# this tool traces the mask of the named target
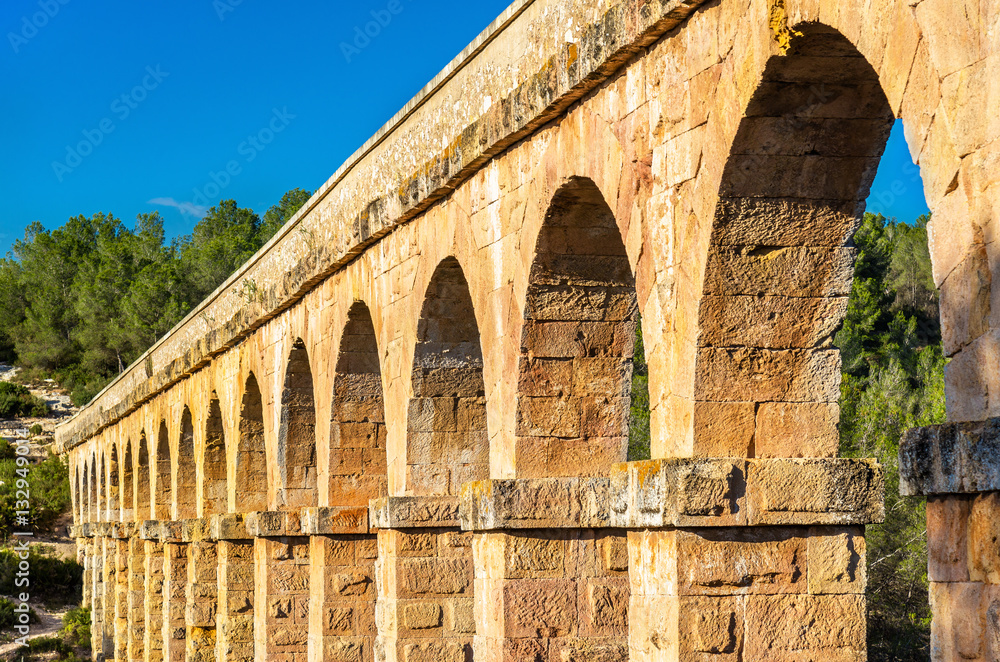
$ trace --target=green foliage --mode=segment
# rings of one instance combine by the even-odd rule
[[[9,630],[15,625],[19,623],[19,615],[15,613],[16,604],[10,600],[0,597],[0,630]],[[38,623],[39,619],[35,611],[29,608],[28,617],[28,623]]]
[[[38,422],[30,427],[29,432],[32,436],[36,436],[41,435],[43,431],[43,427]]]
[[[86,651],[78,651],[70,644],[66,643],[62,637],[41,637],[29,640],[26,654],[19,650],[17,659],[21,662],[74,662],[83,662],[90,658]],[[81,657],[78,652],[85,656]]]
[[[5,537],[9,536],[14,527],[16,514],[18,501],[28,501],[29,507],[28,525],[37,532],[49,531],[58,519],[71,505],[71,497],[67,462],[57,456],[51,455],[46,459],[34,465],[18,466],[15,458],[0,459],[0,512],[0,536]],[[7,448],[0,447],[0,457],[13,450],[8,444]],[[26,480],[26,490],[18,482]]]
[[[24,239],[16,242],[8,259],[0,259],[0,360],[13,361],[35,376],[51,376],[71,392],[74,405],[84,405],[243,264],[311,195],[296,188],[268,211],[263,222],[252,210],[241,208],[232,200],[221,201],[196,225],[192,234],[166,243],[162,220],[157,213],[140,215],[131,230],[111,214],[72,217],[63,227],[49,231],[37,222],[27,228]]]
[[[637,319],[633,357],[632,361],[633,365],[630,411],[629,442],[627,460],[634,461],[650,459],[650,413],[648,379],[648,366],[646,362],[641,323],[641,319]]]
[[[899,497],[898,444],[905,429],[944,421],[944,359],[940,344],[937,293],[932,283],[925,217],[910,225],[868,214],[854,239],[859,251],[846,320],[834,343],[841,348],[844,374],[841,389],[841,454],[850,457],[875,457],[886,471],[886,523],[867,527],[869,638],[869,658],[872,662],[922,660],[928,659],[930,613],[928,604],[927,557],[924,501]]]
[[[89,608],[83,607],[78,607],[70,610],[63,616],[63,626],[60,633],[66,643],[74,647],[89,648],[91,644],[91,612]]]
[[[29,575],[30,584],[26,587],[15,586],[16,575],[21,560],[17,552],[12,549],[0,549],[0,594],[13,595],[22,591],[29,592],[32,599],[54,604],[70,604],[79,603],[82,598],[82,587],[83,567],[74,560],[63,560],[54,555],[51,550],[40,545],[34,545],[30,547],[27,560],[30,566]]]
[[[9,382],[0,382],[0,419],[20,417],[44,417],[49,415],[49,407],[43,400],[31,394],[27,387]]]

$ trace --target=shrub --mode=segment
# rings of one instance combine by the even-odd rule
[[[49,415],[49,407],[44,401],[37,397],[32,395],[26,387],[9,382],[0,382],[0,418],[29,417],[45,417]]]
[[[13,628],[13,626],[19,622],[18,616],[15,612],[15,603],[5,598],[0,597],[0,629],[9,630]],[[29,623],[38,623],[39,621],[37,614],[33,609],[29,609],[28,617]]]
[[[68,467],[64,460],[57,456],[51,454],[47,459],[37,464],[18,467],[16,459],[0,459],[0,482],[5,483],[0,489],[0,535],[9,535],[14,527],[18,502],[23,499],[24,489],[18,487],[18,480],[26,480],[29,509],[28,525],[38,531],[49,531],[62,513],[70,507],[71,501]],[[0,457],[6,452],[0,446]]]
[[[0,594],[10,595],[28,589],[33,599],[60,604],[78,603],[82,598],[82,589],[83,567],[74,560],[65,560],[58,558],[47,548],[37,545],[30,548],[28,558],[30,568],[29,579],[31,584],[27,587],[15,587],[15,581],[21,559],[13,549],[0,549]]]
[[[29,433],[33,436],[37,436],[42,434],[43,430],[42,426],[40,424],[36,423],[29,428]]]
[[[63,637],[64,642],[72,646],[82,648],[89,648],[91,644],[91,613],[89,608],[83,607],[78,607],[68,611],[63,618],[63,626],[60,633]]]

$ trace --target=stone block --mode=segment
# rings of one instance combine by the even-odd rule
[[[280,537],[301,535],[301,522],[299,513],[291,511],[269,511],[263,512],[245,513],[244,518],[247,534],[251,537]]]
[[[951,423],[907,430],[901,441],[899,453],[900,481],[900,493],[905,496],[913,496],[986,492],[1000,490],[1000,419],[989,419],[983,422]]]
[[[511,638],[544,638],[569,636],[575,632],[577,617],[576,585],[574,581],[551,579],[525,579],[506,581],[503,588],[504,622],[504,636]]]
[[[363,534],[369,533],[368,520],[368,508],[362,507],[318,507],[301,509],[301,531],[303,535]]]
[[[929,496],[926,503],[927,518],[928,570],[928,579],[932,582],[969,582],[969,545],[967,533],[973,497],[969,495]]]
[[[243,514],[231,513],[212,515],[209,521],[209,537],[214,540],[243,540],[251,538],[247,532]]]
[[[762,403],[757,411],[754,441],[755,458],[818,458],[836,457],[839,445],[838,425],[840,416],[839,405],[834,403]]]
[[[536,479],[475,481],[463,484],[461,498],[461,523],[464,530],[476,531],[506,529],[515,529],[601,527],[608,524],[608,478],[540,478]]]
[[[372,529],[425,528],[455,527],[459,525],[459,496],[415,496],[413,497],[388,497],[372,500],[369,507],[369,516]]]
[[[741,662],[744,637],[744,597],[735,597],[686,596],[678,599],[679,627],[678,625],[680,659],[709,659],[720,662]]]
[[[856,527],[812,527],[808,533],[808,583],[809,593],[814,595],[827,594],[865,594],[867,575],[866,550],[863,529]]]
[[[876,523],[884,520],[884,476],[881,468],[874,460],[830,459],[790,459],[786,460],[750,460],[747,476],[748,508],[748,522],[752,525],[801,525],[818,524],[841,525]]]
[[[967,538],[969,579],[974,582],[983,582],[994,585],[1000,584],[1000,493],[992,492],[976,496],[972,501],[968,516]]]
[[[864,595],[785,595],[763,596],[746,596],[744,659],[753,661],[778,660],[785,662],[810,662],[816,660],[827,662],[858,662],[865,659],[867,645]]]

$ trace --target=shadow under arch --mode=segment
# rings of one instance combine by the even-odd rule
[[[526,298],[518,371],[515,453],[515,465],[518,477],[605,475],[613,463],[625,461],[628,445],[632,364],[638,310],[635,283],[621,234],[613,213],[593,180],[574,176],[561,186],[553,197],[537,239]]]
[[[863,216],[864,206],[894,119],[874,68],[842,34],[824,25],[802,24],[786,55],[771,57],[737,131],[724,172],[715,213],[698,316],[698,339],[693,393],[691,446],[660,448],[660,455],[735,457],[827,457],[836,455],[838,442],[840,358],[831,341],[846,313],[855,253],[849,243]]]
[[[203,497],[203,517],[228,512],[227,457],[223,420],[220,403],[217,393],[213,391],[210,398],[206,427],[204,449],[202,461]]]
[[[136,521],[143,521],[151,518],[150,499],[151,501],[150,460],[147,436],[145,430],[141,431],[136,460]]]
[[[251,371],[247,378],[241,402],[238,443],[235,470],[236,492],[236,510],[241,513],[263,511],[267,510],[268,501],[267,462],[264,434],[264,426],[262,397],[256,377]]]
[[[315,435],[316,417],[313,379],[307,349],[302,339],[296,339],[289,355],[281,401],[282,406],[277,448],[277,460],[281,482],[278,498],[278,505],[281,510],[315,506],[317,499],[317,476]]]
[[[411,380],[413,396],[409,403],[407,417],[406,472],[406,493],[419,496],[436,495],[458,495],[463,482],[489,478],[489,442],[487,429],[483,361],[479,330],[467,280],[457,258],[447,257],[437,266],[427,289],[418,324]]]
[[[119,494],[120,486],[118,451],[118,444],[116,443],[111,445],[110,458],[108,468],[108,502],[107,506],[109,514],[109,521],[115,521],[119,520],[121,515],[120,510]]]
[[[171,516],[173,475],[169,441],[169,434],[166,422],[164,419],[160,424],[157,439],[155,462],[156,472],[155,481],[154,518],[160,520],[169,520]]]
[[[382,384],[377,341],[370,311],[364,302],[356,301],[349,310],[341,340],[335,370],[330,440],[329,481],[329,505],[334,506],[367,506],[370,500],[387,496],[386,428]]]
[[[127,439],[125,443],[125,448],[122,459],[124,467],[122,473],[122,481],[121,500],[122,498],[121,518],[123,522],[133,521],[135,510],[135,499],[134,464],[131,440]]]

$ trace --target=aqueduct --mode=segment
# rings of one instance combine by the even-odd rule
[[[894,118],[901,118],[934,215],[930,228],[935,280],[941,291],[949,424],[911,433],[903,449],[904,491],[929,495],[934,660],[1000,660],[1000,554],[996,550],[1000,392],[1000,287],[993,288],[1000,191],[1000,1],[977,0],[518,0],[394,119],[355,154],[263,250],[57,433],[71,466],[75,519],[97,659],[448,662],[865,660],[865,526],[883,518],[883,472],[874,462],[836,458],[840,360],[830,341],[845,312],[854,256],[851,241]],[[627,462],[633,340],[640,318],[649,370],[652,460]]]

